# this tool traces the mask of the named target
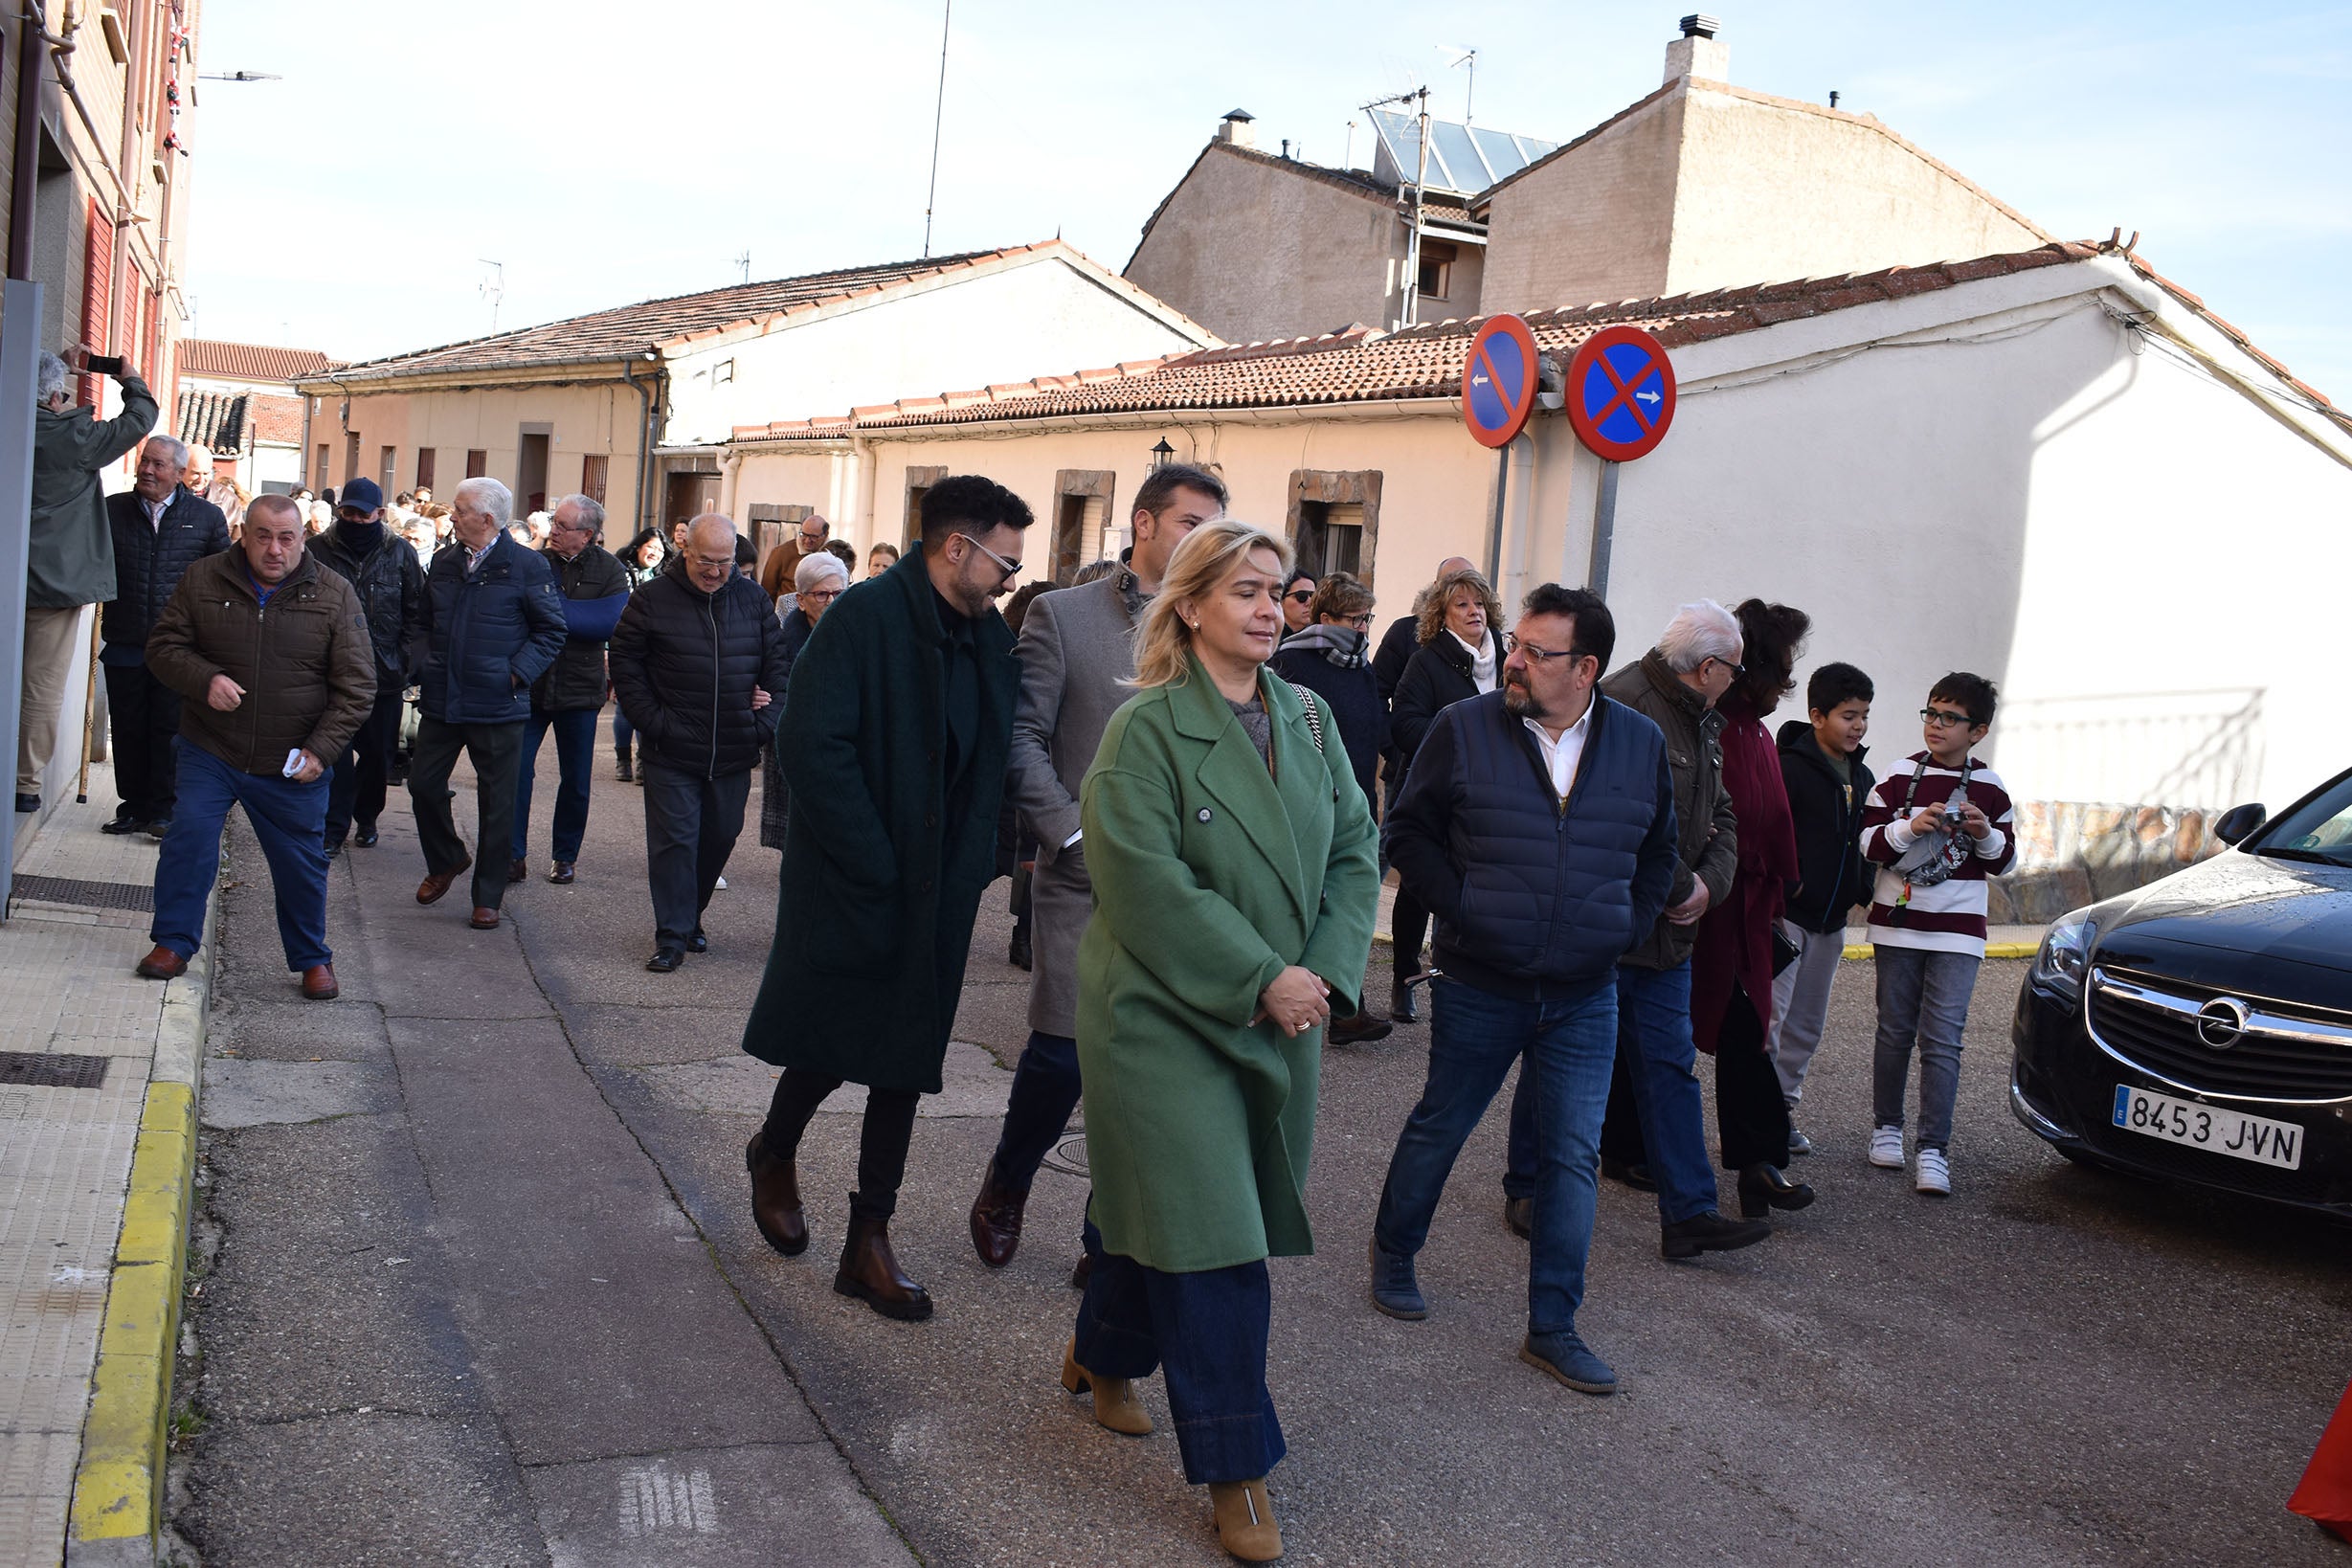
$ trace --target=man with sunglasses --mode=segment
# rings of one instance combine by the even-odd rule
[[[1515,1062],[1536,1100],[1528,1328],[1520,1357],[1579,1393],[1614,1393],[1616,1374],[1576,1333],[1596,1206],[1596,1152],[1618,1036],[1618,962],[1667,907],[1678,863],[1668,743],[1656,724],[1595,689],[1614,647],[1613,617],[1596,594],[1548,583],[1530,594],[1510,641],[1498,689],[1453,704],[1436,715],[1388,818],[1389,854],[1403,882],[1436,917],[1430,1059],[1424,1092],[1401,1131],[1382,1192],[1372,1239],[1372,1302],[1382,1313],[1410,1321],[1428,1315],[1414,1267],[1455,1158]]]
[[[795,1171],[798,1142],[820,1103],[846,1081],[868,1086],[857,1176],[835,1289],[898,1320],[925,1320],[933,1310],[930,1295],[899,1266],[886,1233],[904,1174],[920,1094],[938,1092],[980,894],[996,873],[997,830],[1019,680],[1012,634],[994,603],[1014,588],[1031,508],[1000,484],[965,474],[930,486],[921,505],[921,543],[885,574],[844,594],[824,614],[794,666],[776,748],[791,792],[773,947],[742,1042],[747,1053],[782,1069],[765,1123],[747,1147],[754,1221],[772,1248],[794,1257],[810,1243]]]

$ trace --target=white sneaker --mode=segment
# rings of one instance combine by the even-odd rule
[[[1869,1161],[1872,1166],[1885,1169],[1901,1169],[1904,1163],[1903,1130],[1899,1127],[1877,1126],[1873,1129],[1869,1148]]]
[[[1952,1193],[1948,1158],[1943,1151],[1922,1149],[1918,1154],[1915,1176],[1915,1188],[1918,1193],[1933,1196],[1947,1197]]]

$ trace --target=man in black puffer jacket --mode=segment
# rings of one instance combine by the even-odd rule
[[[334,858],[353,831],[360,847],[373,847],[378,840],[377,822],[386,802],[392,754],[397,745],[406,687],[424,636],[426,577],[416,551],[383,522],[381,488],[369,479],[353,479],[339,495],[336,523],[310,542],[307,552],[350,584],[366,616],[375,663],[374,704],[341,757],[334,761],[324,831],[326,855]]]
[[[146,642],[183,575],[196,561],[230,548],[226,521],[220,509],[180,485],[188,461],[187,447],[171,436],[149,437],[139,458],[134,489],[108,497],[104,505],[112,539],[116,593],[101,612],[103,667],[114,749],[115,778],[122,798],[116,817],[101,828],[113,835],[146,831],[159,840],[168,823],[176,797],[174,739],[180,725],[180,698],[145,666]]]
[[[687,526],[684,551],[630,597],[612,640],[609,662],[616,698],[641,742],[649,886],[656,919],[656,951],[646,966],[657,974],[675,971],[687,952],[707,949],[700,920],[742,827],[751,771],[773,739],[789,667],[774,609],[756,582],[735,571],[735,525],[723,514],[706,513]]]
[[[543,553],[566,600],[568,638],[556,661],[532,687],[532,709],[520,760],[509,880],[520,881],[527,875],[527,846],[535,768],[541,742],[550,728],[555,735],[560,780],[552,818],[550,884],[571,885],[589,817],[596,722],[608,691],[606,647],[628,599],[629,580],[623,565],[600,545],[605,508],[592,497],[576,493],[565,497],[552,510],[549,539]]]

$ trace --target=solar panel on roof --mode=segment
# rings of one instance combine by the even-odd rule
[[[1557,144],[1481,126],[1432,118],[1427,187],[1474,196],[1557,148]],[[1378,144],[1374,173],[1382,179],[1407,185],[1416,178],[1420,156],[1419,117],[1385,108],[1369,111]]]

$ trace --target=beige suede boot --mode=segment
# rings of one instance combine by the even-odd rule
[[[1061,1382],[1072,1394],[1092,1391],[1094,1416],[1101,1425],[1125,1435],[1147,1436],[1154,1430],[1151,1418],[1136,1396],[1131,1379],[1097,1377],[1086,1371],[1076,1360],[1074,1334],[1067,1344]]]
[[[1280,1558],[1284,1551],[1264,1478],[1241,1483],[1212,1483],[1209,1487],[1221,1544],[1232,1557],[1246,1562],[1270,1562]]]

